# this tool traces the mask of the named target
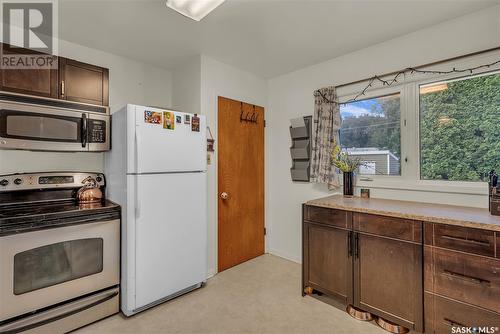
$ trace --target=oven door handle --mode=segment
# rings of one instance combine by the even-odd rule
[[[105,302],[113,298],[119,294],[119,288],[117,287],[76,301],[36,314],[36,313],[26,318],[22,318],[16,321],[0,326],[0,334],[13,334],[18,333],[48,324],[50,323],[81,312]]]
[[[87,114],[85,113],[82,114],[81,132],[82,140],[82,147],[86,147],[87,146],[88,134],[88,127]]]

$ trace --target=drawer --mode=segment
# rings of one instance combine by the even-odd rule
[[[369,233],[377,235],[390,237],[402,240],[412,241],[420,243],[422,242],[422,223],[419,221],[383,216],[373,215],[370,214],[354,213],[354,229],[357,231]]]
[[[433,235],[432,242],[434,246],[456,250],[463,252],[495,257],[495,232],[486,230],[477,229],[439,224],[433,224]]]
[[[425,290],[494,311],[500,313],[500,260],[496,259],[473,255],[466,254],[443,249],[433,248],[425,246],[425,262],[430,261],[430,265],[425,265]]]
[[[334,226],[342,228],[351,229],[351,223],[349,218],[351,217],[351,213],[346,211],[332,209],[312,206],[305,206],[304,219],[311,222],[315,222]]]
[[[462,331],[462,327],[488,327],[488,331],[482,331],[482,333],[494,333],[496,327],[500,327],[500,314],[463,303],[442,297],[425,292],[425,333],[428,334],[475,333],[472,331]]]

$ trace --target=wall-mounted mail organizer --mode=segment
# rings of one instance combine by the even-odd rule
[[[311,141],[312,127],[312,116],[306,116],[291,120],[290,133],[292,141],[292,146],[290,147],[290,151],[292,162],[292,166],[290,170],[292,181],[310,182],[310,165],[311,149],[312,145]]]

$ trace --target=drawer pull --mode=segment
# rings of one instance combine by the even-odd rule
[[[444,323],[449,326],[454,327],[456,326],[461,327],[469,327],[465,325],[457,322],[453,320],[451,320],[447,318],[443,318]]]
[[[488,241],[483,241],[471,239],[468,239],[459,237],[444,235],[442,235],[441,238],[449,240],[462,242],[477,245],[486,246],[490,246],[490,242]]]
[[[463,280],[478,284],[490,284],[490,281],[479,278],[474,277],[454,272],[448,270],[444,270],[443,273],[444,275],[449,276],[455,278],[459,278]]]

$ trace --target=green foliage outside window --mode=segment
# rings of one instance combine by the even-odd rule
[[[500,74],[481,76],[463,80],[438,84],[434,86],[442,85],[440,90],[426,92],[421,87],[420,102],[420,130],[421,178],[435,180],[472,181],[479,181],[484,180],[484,174],[491,169],[500,169]]]

